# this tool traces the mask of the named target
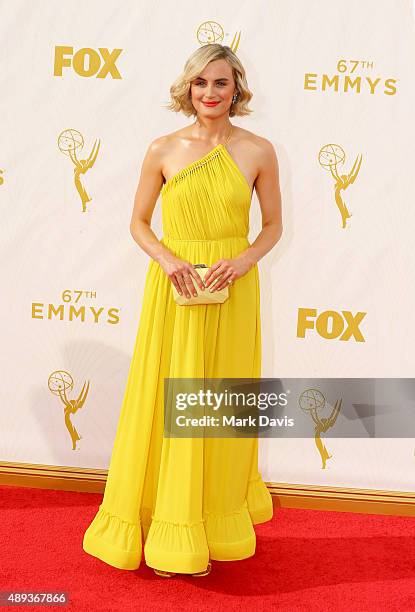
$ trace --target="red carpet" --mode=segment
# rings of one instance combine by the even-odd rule
[[[66,606],[21,606],[20,610],[88,610],[92,611],[167,610],[268,610],[272,608],[285,611],[310,610],[350,610],[354,611],[415,610],[415,518],[287,509],[276,509],[273,521],[255,527],[257,535],[257,551],[255,557],[237,562],[212,562],[212,573],[206,577],[178,577],[167,579],[156,576],[143,560],[139,569],[134,571],[117,570],[82,551],[82,539],[84,531],[95,514],[103,495],[1,486],[1,567],[0,590],[67,591],[71,602]]]

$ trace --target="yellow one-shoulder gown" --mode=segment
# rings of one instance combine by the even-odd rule
[[[139,567],[144,552],[145,562],[150,567],[178,573],[202,572],[210,559],[223,561],[240,560],[255,555],[256,537],[253,525],[270,520],[273,515],[272,498],[258,470],[258,438],[184,438],[164,437],[164,408],[163,397],[165,377],[207,378],[259,378],[261,374],[261,335],[259,274],[256,264],[229,287],[229,298],[221,304],[177,305],[173,298],[171,281],[158,263],[151,259],[147,272],[140,320],[114,443],[103,500],[83,539],[83,550],[117,568],[133,570]],[[198,160],[185,167],[165,183],[161,191],[163,235],[161,242],[176,255],[192,263],[205,263],[209,266],[221,258],[233,258],[248,247],[249,215],[252,193],[249,185],[225,145],[219,144]]]

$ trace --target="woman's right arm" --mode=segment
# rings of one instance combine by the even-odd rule
[[[163,146],[159,138],[152,142],[148,148],[143,161],[138,185],[135,196],[134,203],[130,225],[130,233],[136,242],[149,256],[158,261],[162,255],[167,256],[170,252],[157,238],[151,228],[151,220],[158,197],[163,184],[163,178],[161,164],[161,158]]]
[[[160,242],[151,228],[151,221],[156,203],[163,185],[162,158],[165,148],[165,136],[153,141],[148,148],[143,161],[138,185],[135,196],[133,210],[130,225],[130,232],[136,243],[151,257],[160,264],[180,294],[184,293],[189,299],[191,293],[197,295],[191,277],[193,277],[200,288],[204,288],[201,278],[192,264],[175,256],[171,251]]]

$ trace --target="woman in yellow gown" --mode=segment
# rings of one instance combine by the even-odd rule
[[[172,296],[173,283],[187,294],[181,275],[168,275],[158,259],[152,259],[148,267],[139,325],[113,448],[103,500],[83,539],[83,549],[114,567],[133,570],[139,567],[144,552],[146,564],[161,573],[207,574],[211,567],[210,559],[225,561],[245,559],[255,554],[256,538],[253,525],[270,520],[273,515],[272,498],[258,470],[258,438],[177,438],[164,436],[164,378],[259,378],[261,374],[261,333],[259,276],[256,262],[246,265],[243,255],[251,245],[247,239],[252,188],[227,148],[228,138],[171,176],[161,188],[163,237],[159,242],[180,262],[212,266],[211,281],[219,289],[228,283],[229,297],[224,303],[212,304],[177,305]],[[242,92],[248,91],[242,66],[229,47],[215,44],[205,46],[193,53],[185,68],[193,65],[193,74],[200,75],[212,70],[220,78],[228,68],[231,103],[223,110],[228,94],[220,93],[215,79],[213,90],[220,104],[202,109],[203,92],[197,100],[199,122],[214,125],[206,119],[220,118],[216,125],[232,130],[228,114],[235,114],[235,102]],[[277,202],[274,213],[274,232],[257,241],[256,256],[269,250],[278,239]]]

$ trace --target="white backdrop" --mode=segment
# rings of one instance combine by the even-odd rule
[[[13,0],[0,6],[2,147],[0,152],[1,266],[2,409],[0,414],[1,460],[107,469],[140,315],[142,294],[149,257],[138,248],[128,230],[142,159],[150,141],[193,121],[162,108],[169,100],[169,87],[194,49],[209,42],[205,32],[216,32],[218,42],[228,45],[240,34],[237,52],[246,69],[254,113],[248,118],[232,118],[233,122],[266,137],[275,145],[280,165],[284,234],[275,249],[260,261],[264,377],[412,377],[414,339],[414,188],[413,179],[415,32],[412,0],[315,0],[230,2],[185,0],[176,3],[80,0],[57,7],[53,0]],[[414,441],[410,439],[326,439],[332,458],[324,470],[312,436],[308,439],[260,440],[260,470],[267,481],[414,491]],[[316,309],[317,316],[326,311],[366,313],[360,325],[362,341],[323,337],[313,328],[300,337],[297,328],[303,309]],[[335,179],[318,154],[329,143],[336,156],[341,196],[351,215],[344,228],[335,198]],[[252,201],[250,241],[254,240],[262,224],[256,196]],[[153,216],[156,234],[162,237],[160,200]],[[57,379],[68,382],[66,400],[56,392]],[[348,176],[360,155],[362,163],[353,181]],[[77,143],[76,160],[71,160],[67,150],[71,142]],[[86,380],[90,382],[83,405],[79,397]],[[84,168],[95,147],[99,145],[94,162]],[[84,193],[90,198],[82,212]]]

